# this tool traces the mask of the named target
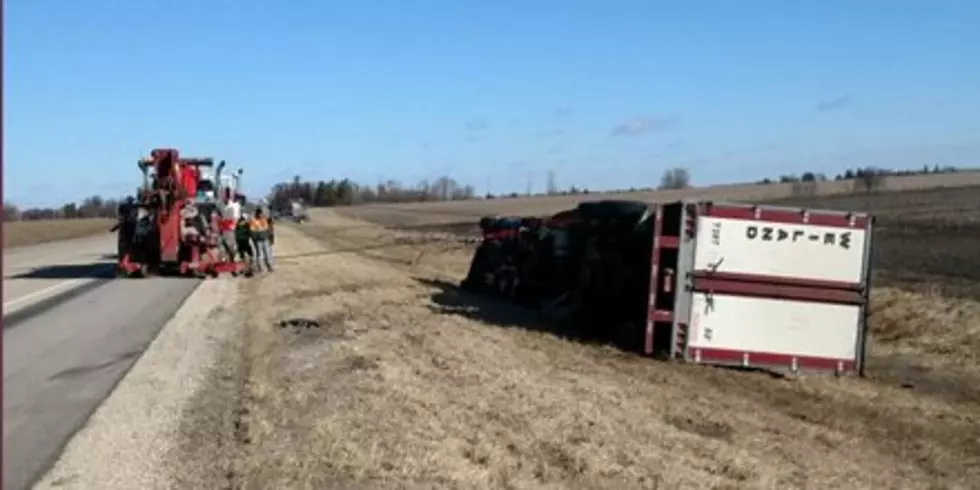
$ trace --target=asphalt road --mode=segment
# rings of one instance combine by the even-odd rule
[[[198,280],[161,278],[139,279],[111,279],[115,243],[111,236],[45,245],[27,249],[4,251],[3,397],[3,489],[8,490],[27,489],[56,460],[64,446],[132,365],[198,284]]]

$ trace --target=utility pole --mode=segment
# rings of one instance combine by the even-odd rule
[[[529,196],[528,197],[532,195],[532,175],[531,171],[528,171],[526,175],[526,196]]]
[[[547,174],[547,195],[557,195],[557,190],[556,179],[554,170],[549,170]]]

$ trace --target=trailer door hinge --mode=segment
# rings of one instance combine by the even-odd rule
[[[706,314],[714,310],[714,293],[711,291],[706,291],[705,294],[705,306],[704,313]]]

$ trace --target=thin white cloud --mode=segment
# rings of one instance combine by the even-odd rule
[[[612,129],[611,134],[614,136],[638,136],[649,133],[665,131],[672,128],[676,124],[676,120],[672,118],[654,118],[646,116],[632,116],[620,122]]]

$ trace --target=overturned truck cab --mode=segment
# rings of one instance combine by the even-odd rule
[[[497,296],[539,308],[583,335],[608,340],[650,356],[699,363],[782,370],[863,374],[866,346],[873,217],[868,214],[700,201],[683,201],[649,205],[640,202],[607,200],[581,203],[578,207],[544,219],[529,217],[485,218],[480,223],[484,235],[463,285],[464,289]]]

